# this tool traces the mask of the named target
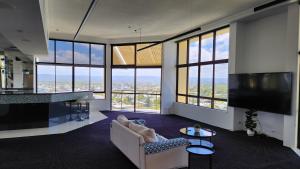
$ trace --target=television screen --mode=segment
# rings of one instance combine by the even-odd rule
[[[264,73],[242,74],[229,74],[229,98],[228,105],[234,107],[238,107],[269,112],[277,113],[282,114],[291,114],[291,103],[292,81],[292,72],[285,72],[283,73]]]

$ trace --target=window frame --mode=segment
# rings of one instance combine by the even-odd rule
[[[104,94],[104,98],[100,98],[103,99],[107,98],[106,94],[106,48],[106,44],[102,43],[98,43],[82,41],[75,41],[60,39],[56,39],[50,38],[49,41],[51,40],[54,41],[54,61],[52,62],[37,62],[39,61],[35,60],[35,73],[36,74],[35,79],[35,92],[39,91],[38,90],[38,78],[37,73],[38,75],[38,68],[37,70],[38,65],[50,65],[55,66],[55,73],[54,71],[55,77],[55,83],[54,90],[56,94],[56,66],[71,66],[72,68],[72,92],[76,92],[75,89],[75,67],[88,67],[89,69],[89,91],[91,88],[91,77],[90,69],[93,68],[103,68],[104,70],[104,87],[103,91],[93,91],[93,93],[98,94]],[[72,43],[72,63],[57,63],[56,58],[56,47],[57,41],[61,41],[70,42]],[[77,43],[85,43],[89,45],[89,63],[87,64],[77,64],[75,63],[74,54],[74,44]],[[91,45],[94,44],[99,45],[103,45],[104,52],[103,50],[104,56],[103,61],[103,65],[96,64],[92,64],[91,61]],[[76,91],[79,92],[81,91]]]
[[[151,95],[156,95],[160,97],[160,107],[159,114],[161,114],[161,107],[162,99],[161,101],[162,81],[162,65],[163,55],[162,53],[161,61],[161,65],[148,65],[150,66],[142,65],[137,65],[137,44],[157,43],[160,41],[152,41],[150,42],[139,42],[127,43],[111,44],[111,73],[114,68],[119,69],[134,69],[134,92],[125,94],[133,94],[134,96],[134,112],[136,112],[137,108],[136,104],[137,98],[136,96],[140,94]],[[161,69],[160,80],[160,90],[159,94],[140,93],[138,93],[136,89],[137,79],[137,69],[141,69],[140,68],[150,69],[153,68],[157,68]],[[113,62],[113,47],[115,47],[116,46],[134,46],[135,51],[134,54],[134,64],[126,65],[114,65]],[[112,95],[115,94],[122,94],[119,92],[113,92],[112,87],[113,82],[112,81],[112,72],[111,75],[111,84],[110,89],[111,87],[110,96],[111,98],[110,107],[112,111]],[[159,45],[161,44],[156,44]],[[163,46],[162,49],[163,51]]]
[[[216,59],[216,42],[217,32],[226,28],[230,29],[230,28],[229,24],[225,26],[221,27],[208,31],[189,37],[176,41],[177,50],[176,51],[176,83],[176,102],[184,104],[191,104],[188,102],[189,98],[196,98],[197,100],[197,106],[213,109],[217,109],[214,104],[215,101],[221,101],[228,102],[228,99],[220,98],[215,97],[215,68],[217,64],[229,64],[229,55],[227,59],[214,60]],[[201,66],[205,66],[203,65],[211,65],[213,66],[212,87],[212,97],[201,96],[200,93],[200,88],[201,70]],[[202,35],[211,34],[209,33],[213,33],[213,48],[212,59],[211,61],[207,61],[201,62],[201,51]],[[197,85],[198,85],[197,95],[189,95],[188,90],[189,92],[189,68],[195,66],[199,67],[198,68],[198,81]],[[198,37],[199,41],[198,52],[198,62],[194,63],[189,63],[189,55],[190,39],[196,38],[194,37]],[[186,94],[182,94],[178,92],[179,68],[187,68],[186,83]],[[186,57],[186,63],[184,64],[179,64],[179,47],[180,42],[184,42],[185,40],[187,44]],[[200,99],[206,99],[210,100],[211,104],[211,106],[210,107],[200,106]],[[179,95],[185,97],[185,102],[179,102],[178,99]]]

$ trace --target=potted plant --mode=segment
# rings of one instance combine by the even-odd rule
[[[254,118],[258,117],[257,116],[257,112],[256,114],[254,110],[250,110],[246,112],[246,116],[245,127],[246,127],[248,136],[254,136],[255,134],[255,129],[257,126],[256,120]]]
[[[201,127],[199,123],[198,123],[194,125],[194,128],[195,132],[200,132]]]

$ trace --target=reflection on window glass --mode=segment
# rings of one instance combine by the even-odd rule
[[[210,34],[202,35],[201,38],[201,62],[210,61],[213,59],[213,33],[208,33]]]
[[[198,66],[191,66],[193,67],[189,67],[189,72],[188,79],[189,77],[188,86],[188,94],[191,95],[197,96],[198,92]]]
[[[211,108],[211,100],[207,99],[204,99],[200,98],[200,102],[199,100],[200,106],[204,107]]]
[[[161,69],[159,68],[154,68],[148,69],[144,68],[143,70],[142,68],[136,70],[136,92],[139,93],[147,93],[156,94],[160,94],[161,80]]]
[[[74,90],[77,91],[88,91],[89,89],[89,67],[75,67],[75,85]]]
[[[227,29],[224,29],[217,31],[216,38],[216,44],[215,59],[217,60],[224,59],[228,59],[229,53],[229,28],[225,28]]]
[[[72,42],[62,41],[56,41],[56,62],[59,63],[72,63],[73,61],[73,53]]]
[[[54,55],[55,45],[55,41],[53,40],[49,40],[48,43],[48,55],[46,56],[40,57],[38,58],[38,62],[52,62],[50,63],[54,62]]]
[[[131,45],[132,46],[114,46],[113,49],[113,65],[134,65],[135,63],[135,46]]]
[[[188,97],[188,104],[198,105],[198,99],[194,97]]]
[[[77,64],[89,64],[89,44],[87,43],[74,43],[74,63]]]
[[[202,65],[204,66],[200,66],[200,96],[211,97],[212,97],[212,92],[213,76],[213,65]]]
[[[37,75],[37,92],[40,93],[55,93],[55,66],[49,65],[37,65],[37,70],[38,68]]]
[[[199,39],[200,38],[196,37],[189,40],[189,63],[196,63],[200,60],[198,60],[199,42]]]
[[[227,102],[225,101],[219,101],[215,100],[214,103],[214,108],[217,109],[223,110],[227,110]]]
[[[137,44],[137,63],[135,63],[139,66],[159,66],[161,65],[162,55],[162,44],[159,44],[139,51],[138,50],[148,46],[152,44]]]
[[[133,93],[134,91],[134,69],[112,69],[112,92],[130,93]]]
[[[186,103],[186,98],[187,97],[178,95],[177,98],[177,102],[184,103]]]
[[[104,90],[104,68],[91,68],[90,71],[90,77],[91,82],[90,87],[92,91],[101,92],[105,91]]]
[[[71,92],[72,90],[72,66],[56,66],[56,92]]]
[[[184,68],[179,68],[178,71],[178,80],[177,78],[178,84],[178,93],[181,94],[187,94],[186,88],[187,86],[187,67],[182,67]]]
[[[223,63],[225,64],[216,64],[215,67],[215,90],[214,95],[215,93],[215,98],[220,98],[227,99],[228,87],[228,63]]]
[[[94,65],[104,65],[104,58],[105,52],[104,45],[95,44],[91,44],[91,64]]]
[[[179,42],[178,53],[179,56],[178,57],[179,61],[178,59],[178,64],[187,64],[187,41],[181,41],[183,42]]]

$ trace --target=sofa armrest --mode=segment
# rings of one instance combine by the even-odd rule
[[[144,146],[144,151],[146,155],[151,154],[158,153],[163,151],[170,150],[170,149],[182,146],[186,146],[189,145],[189,141],[187,139],[181,138],[173,138],[175,139],[171,139],[158,142],[150,143],[146,143]]]

